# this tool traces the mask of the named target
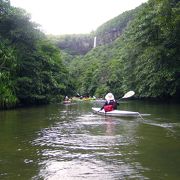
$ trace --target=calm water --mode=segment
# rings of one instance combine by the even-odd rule
[[[146,179],[159,180],[180,180],[180,174],[180,105],[174,104],[160,104],[147,102],[129,101],[125,101],[120,104],[120,108],[126,110],[138,111],[144,115],[143,118],[123,118],[105,117],[93,114],[90,108],[96,104],[90,103],[80,103],[69,105],[53,105],[4,111],[0,111],[0,180],[27,180],[29,179],[36,180],[42,179],[47,180],[57,180],[61,179],[74,180],[84,179],[103,180],[138,179],[142,180]]]

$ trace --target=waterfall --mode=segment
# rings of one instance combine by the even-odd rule
[[[96,37],[94,37],[94,49],[96,46]]]

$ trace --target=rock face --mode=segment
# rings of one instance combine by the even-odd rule
[[[104,45],[112,42],[116,39],[121,35],[121,31],[114,28],[115,29],[108,30],[110,31],[103,33],[105,34],[101,34],[97,35],[96,40],[96,42],[97,46]]]
[[[81,35],[66,35],[66,36],[59,39],[57,43],[58,47],[62,50],[63,50],[72,55],[83,55],[85,54],[93,48],[93,37],[90,36],[92,35],[85,35],[87,36]]]
[[[138,8],[136,8],[136,9],[128,11],[127,11],[112,19],[108,21],[102,25],[97,29],[95,33],[97,38],[97,46],[99,45],[103,45],[109,43],[110,43],[122,35],[123,31],[127,28],[128,24],[134,19],[137,12],[138,12]]]
[[[60,49],[63,50],[72,55],[84,55],[92,49],[94,48],[94,37],[96,37],[96,47],[99,46],[104,45],[110,43],[120,36],[121,35],[121,31],[114,28],[115,29],[110,29],[109,31],[98,34],[96,36],[88,35],[89,36],[85,38],[82,34],[82,36],[78,35],[67,35],[66,38],[63,38],[59,40],[57,44]]]

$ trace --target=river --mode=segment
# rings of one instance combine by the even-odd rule
[[[67,105],[59,104],[15,109],[6,111],[0,111],[0,180],[37,180],[41,179],[48,180],[85,180],[116,180],[133,179],[142,180],[146,179],[157,180],[180,180],[180,174],[180,105],[178,104],[130,100],[132,101],[122,101],[119,108],[125,110],[137,111],[141,113],[143,117],[131,118],[108,117],[92,114],[91,107],[98,105],[93,102],[80,102]]]

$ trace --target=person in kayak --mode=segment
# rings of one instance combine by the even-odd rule
[[[103,110],[103,108],[105,112],[111,111],[117,109],[117,105],[119,105],[119,104],[115,99],[113,94],[112,93],[108,93],[105,97],[106,102],[105,103],[100,110]]]

